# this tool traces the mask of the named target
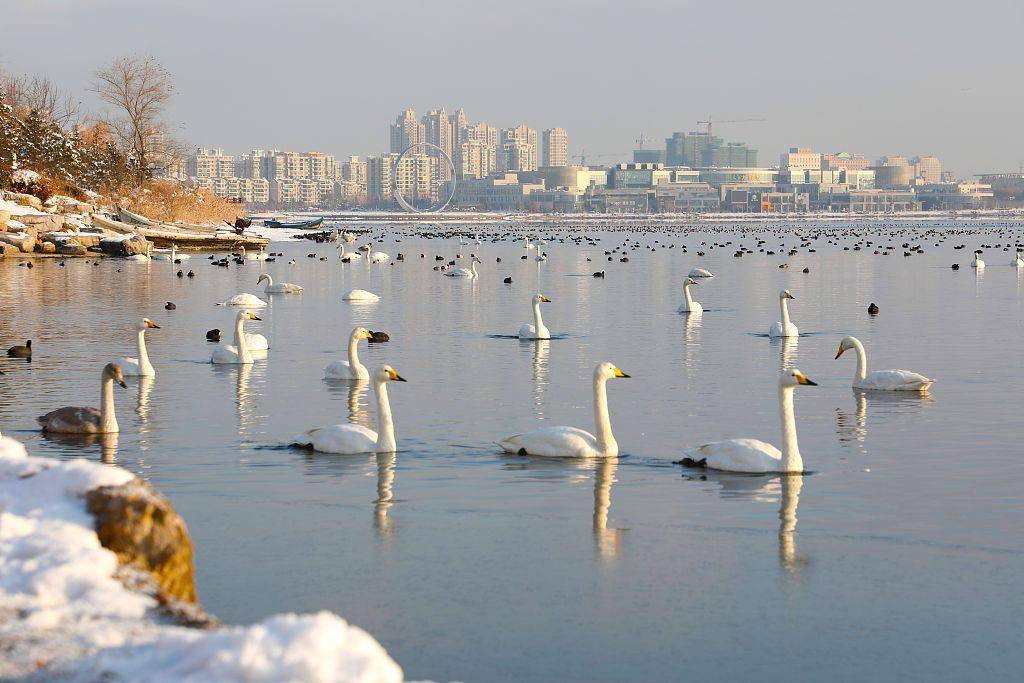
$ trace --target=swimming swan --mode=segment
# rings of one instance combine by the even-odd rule
[[[903,370],[883,370],[867,372],[867,366],[866,353],[863,345],[856,337],[846,336],[841,341],[835,359],[839,358],[846,350],[855,349],[857,354],[857,364],[852,384],[853,388],[869,390],[912,391],[926,392],[934,380],[914,372]]]
[[[985,262],[981,258],[981,250],[975,250],[974,260],[972,263],[972,267],[979,269],[985,269]]]
[[[781,312],[781,321],[777,321],[770,326],[769,333],[769,337],[773,338],[786,337],[799,337],[799,331],[797,326],[790,321],[786,299],[796,299],[788,289],[780,292],[779,296]]]
[[[360,381],[370,380],[368,370],[359,361],[357,353],[358,341],[366,339],[372,339],[373,335],[366,328],[356,327],[350,335],[348,347],[348,360],[332,362],[324,369],[324,379],[337,380]]]
[[[1016,267],[1024,267],[1024,258],[1021,257],[1021,251],[1017,249],[1015,257],[1010,264]]]
[[[368,256],[369,262],[377,264],[382,263],[386,263],[390,261],[390,257],[387,253],[383,252],[372,252],[372,246],[368,244]]]
[[[715,276],[709,271],[705,269],[701,268],[694,268],[689,272],[688,277],[693,278],[711,278]]]
[[[755,439],[740,438],[709,443],[698,447],[684,450],[686,456],[679,463],[685,466],[744,473],[803,473],[804,467],[798,446],[793,404],[793,391],[799,385],[817,386],[815,382],[811,381],[797,369],[793,368],[782,373],[778,384],[779,402],[783,448],[781,452],[774,445]]]
[[[377,402],[377,432],[356,424],[338,424],[312,429],[293,439],[292,444],[311,448],[318,452],[342,454],[352,454],[393,452],[397,450],[392,416],[386,386],[389,381],[406,382],[389,366],[385,365],[377,369],[373,374],[374,389]]]
[[[151,377],[155,376],[155,371],[149,359],[145,341],[145,332],[149,329],[160,329],[159,325],[146,318],[136,325],[137,337],[137,348],[138,358],[125,357],[118,359],[117,363],[121,368],[124,375],[129,376],[142,376]]]
[[[358,289],[351,289],[342,296],[342,301],[361,302],[375,302],[380,300],[381,297],[366,290]]]
[[[234,345],[219,346],[212,352],[211,363],[218,364],[253,364],[254,360],[244,332],[244,323],[245,319],[262,320],[249,310],[241,310],[236,316],[234,340]]]
[[[538,293],[532,299],[532,303],[534,318],[534,324],[527,323],[522,325],[517,335],[520,339],[529,340],[541,340],[550,339],[550,332],[543,323],[540,305],[542,303],[548,303],[552,301],[543,295]]]
[[[683,284],[684,302],[679,308],[677,312],[684,313],[700,314],[704,311],[702,305],[698,302],[693,301],[689,287],[700,284],[690,276]]]
[[[267,306],[267,302],[251,294],[243,293],[234,296],[227,300],[215,305],[224,306],[240,307],[251,308],[261,308]]]
[[[617,457],[620,451],[612,433],[608,410],[606,385],[607,379],[631,377],[609,362],[603,362],[596,367],[593,376],[594,409],[597,437],[579,428],[560,426],[543,428],[503,439],[497,444],[507,453],[553,457]]]
[[[38,417],[37,421],[45,432],[77,434],[117,433],[119,429],[115,415],[113,386],[116,381],[122,388],[126,387],[122,370],[116,363],[109,363],[103,369],[101,376],[101,409],[90,407],[64,407]]]
[[[483,262],[477,257],[473,255],[472,260],[471,268],[461,268],[449,270],[444,273],[445,277],[456,278],[477,278],[479,275],[476,269],[476,264]]]
[[[363,255],[358,252],[346,252],[346,245],[342,242],[339,246],[339,257],[342,262],[346,263],[350,263],[355,260],[361,259]]]
[[[272,276],[265,273],[260,275],[257,281],[257,285],[265,281],[267,282],[264,292],[268,294],[277,293],[284,293],[299,294],[303,292],[303,287],[296,284],[286,282],[274,284]]]

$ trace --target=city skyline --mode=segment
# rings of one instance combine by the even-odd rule
[[[570,153],[613,154],[632,150],[641,134],[653,142],[678,131],[698,130],[697,120],[765,119],[724,125],[716,133],[745,141],[770,159],[794,145],[823,149],[856,149],[873,158],[887,153],[934,154],[959,175],[1016,170],[1024,152],[1011,143],[1022,111],[1022,96],[1009,86],[1024,61],[1013,49],[1013,32],[1024,17],[1024,10],[1010,2],[987,5],[985,13],[959,13],[957,22],[947,22],[940,5],[865,3],[818,12],[760,12],[748,4],[651,3],[640,9],[565,2],[554,6],[523,1],[498,34],[534,36],[514,49],[501,48],[483,12],[460,12],[455,2],[396,8],[307,1],[285,6],[254,1],[241,13],[234,4],[203,5],[199,29],[207,37],[182,51],[182,36],[196,32],[196,18],[176,5],[139,6],[111,0],[97,13],[93,4],[53,3],[65,21],[55,22],[24,5],[7,9],[13,24],[21,27],[0,50],[0,66],[11,72],[46,75],[81,99],[85,110],[100,108],[86,91],[94,70],[116,54],[150,52],[172,72],[177,87],[166,116],[174,134],[194,146],[210,142],[242,150],[257,140],[280,149],[317,149],[339,156],[380,154],[376,125],[408,106],[427,113],[441,102],[457,102],[481,121],[520,121],[540,131],[557,124],[570,132]],[[269,39],[284,34],[304,37],[302,56],[276,51]],[[430,35],[432,71],[417,71],[404,66],[425,43]],[[222,51],[219,46],[242,35],[255,50]],[[603,56],[583,68],[577,56],[591,52]],[[698,24],[708,30],[686,32],[683,42],[677,29]],[[119,39],[99,42],[91,37],[113,32]],[[685,63],[688,67],[673,75],[672,66]]]

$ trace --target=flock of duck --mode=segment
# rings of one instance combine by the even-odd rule
[[[350,423],[322,426],[305,431],[291,440],[291,444],[333,454],[391,453],[397,450],[394,420],[389,400],[388,384],[407,381],[392,367],[386,364],[370,372],[359,360],[358,343],[373,340],[380,334],[357,325],[349,335],[346,359],[332,362],[323,369],[325,380],[372,383],[376,404],[377,430]],[[797,368],[784,370],[778,380],[778,401],[781,429],[781,448],[757,439],[737,438],[685,448],[679,465],[743,473],[800,473],[805,470],[798,445],[793,396],[796,388],[817,385]],[[607,397],[607,381],[631,376],[609,361],[596,365],[592,376],[594,432],[571,426],[542,427],[502,438],[496,442],[505,453],[556,458],[616,458],[620,450],[612,430]],[[135,325],[137,356],[121,358],[102,367],[100,407],[63,407],[36,418],[43,431],[68,434],[101,434],[119,431],[114,408],[114,385],[126,386],[124,376],[155,376],[155,370],[146,348],[145,333],[161,327],[146,317]],[[252,364],[256,359],[252,353],[270,349],[265,335],[245,333],[245,322],[261,319],[255,312],[268,303],[253,294],[239,294],[217,305],[235,308],[233,344],[216,346],[209,359],[212,364]],[[857,355],[852,387],[874,391],[927,392],[934,380],[918,373],[900,369],[868,371],[866,349],[859,339],[848,335],[841,340],[835,359],[852,350]],[[539,292],[531,297],[532,322],[523,323],[516,336],[524,340],[551,340],[551,333],[542,318],[541,305],[551,300]],[[769,326],[768,337],[784,338],[800,336],[787,305],[796,298],[788,288],[779,292],[779,319]],[[691,288],[714,277],[709,270],[694,267],[683,282],[683,301],[677,311],[688,316],[700,315],[704,308],[692,297]],[[356,237],[346,232],[340,241],[339,258],[345,264],[364,258],[368,263],[390,263],[390,256],[367,245],[354,252],[346,252],[345,245]],[[303,287],[289,282],[275,283],[270,274],[262,273],[257,281],[267,294],[301,294]],[[479,278],[476,266],[483,262],[475,254],[470,257],[471,268],[444,268],[442,275],[455,278]],[[344,301],[376,301],[380,297],[364,290],[351,290],[342,295]],[[7,355],[31,358],[31,341],[24,346],[12,347]],[[548,257],[527,238],[523,249],[535,251],[538,264]],[[211,330],[206,339],[219,341],[219,331]],[[985,267],[978,251],[973,266]],[[1024,266],[1019,250],[1013,265]]]

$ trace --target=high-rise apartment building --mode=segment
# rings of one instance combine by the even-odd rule
[[[225,154],[223,148],[198,148],[195,153],[187,158],[185,171],[188,176],[195,178],[225,178],[235,176],[235,156]]]
[[[444,108],[430,112],[422,117],[422,122],[424,133],[424,141],[439,148],[449,159],[453,159],[453,147],[451,122]],[[441,154],[432,149],[427,149],[426,153],[439,161],[437,166],[441,181],[451,181],[451,170],[446,161],[441,160]]]
[[[942,180],[942,166],[941,162],[937,157],[930,155],[915,157],[912,161],[915,171],[915,178],[919,179],[928,184],[940,183]]]
[[[712,167],[751,168],[757,166],[757,150],[750,148],[744,143],[726,143],[720,138],[713,136],[709,137],[706,132],[693,131],[688,133],[674,132],[671,138],[666,138],[666,164],[670,166],[685,166],[693,168],[703,168]]]
[[[568,165],[568,148],[567,133],[564,128],[552,128],[543,132],[543,166],[551,167]]]
[[[793,171],[810,170],[816,171],[821,170],[822,164],[822,155],[808,148],[794,147],[780,155],[780,169]]]
[[[425,135],[424,124],[417,120],[414,110],[410,109],[403,112],[390,127],[390,153],[401,153],[411,146],[425,141]]]
[[[380,208],[390,206],[392,199],[392,193],[391,186],[392,182],[391,169],[393,163],[398,157],[398,153],[367,157],[366,161],[367,169],[367,180],[366,184],[367,202],[372,206]]]
[[[502,129],[500,135],[500,141],[497,158],[498,171],[532,171],[538,168],[538,156],[539,136],[536,130],[522,124],[513,128]]]
[[[341,179],[347,182],[351,182],[365,186],[367,178],[367,165],[365,161],[360,161],[359,156],[350,156],[347,161],[341,163]]]

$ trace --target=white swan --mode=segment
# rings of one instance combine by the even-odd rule
[[[715,276],[709,271],[705,269],[701,268],[694,268],[689,272],[688,277],[693,278],[711,278]]]
[[[608,379],[630,377],[610,362],[603,362],[596,367],[593,376],[594,409],[597,437],[579,428],[560,426],[543,428],[503,439],[498,444],[506,453],[553,457],[618,457],[618,445],[613,436],[609,418],[606,385]]]
[[[240,249],[241,256],[243,259],[258,260],[265,260],[267,256],[266,252],[261,249],[259,252],[250,254],[246,252],[246,247],[241,244]]]
[[[1016,267],[1024,267],[1024,258],[1021,257],[1021,251],[1017,249],[1015,257],[1010,264]]]
[[[211,363],[218,364],[253,364],[254,360],[244,332],[244,323],[245,319],[262,320],[249,310],[240,310],[236,316],[234,339],[235,344],[218,346],[213,352],[211,358]]]
[[[151,257],[152,259],[157,260],[169,261],[173,263],[180,260],[188,260],[192,257],[188,254],[178,254],[176,244],[172,243],[170,250],[164,250],[154,251]]]
[[[544,339],[542,340],[550,339],[550,332],[543,322],[541,312],[540,303],[549,303],[550,299],[539,293],[532,298],[532,305],[534,317],[534,324],[527,323],[522,325],[517,335],[520,339],[533,340]]]
[[[267,302],[254,295],[247,293],[238,294],[223,302],[220,302],[215,305],[224,306],[240,307],[249,308],[261,308],[267,306]]]
[[[524,237],[524,249],[529,250],[535,249],[535,246],[533,245],[528,237]]]
[[[985,268],[985,262],[981,258],[981,250],[976,250],[974,253],[974,260],[972,263],[972,267],[979,269]]]
[[[855,349],[857,354],[857,364],[852,384],[853,388],[869,390],[912,391],[926,392],[934,381],[924,376],[914,372],[903,370],[883,370],[868,372],[867,367],[866,353],[863,345],[857,337],[847,336],[841,340],[835,359],[839,358],[846,350]]]
[[[267,283],[264,290],[265,294],[280,293],[301,294],[303,290],[302,286],[296,284],[285,282],[275,284],[271,275],[265,273],[260,275],[257,281],[257,285],[265,281]]]
[[[293,439],[292,444],[300,446],[309,447],[318,452],[342,454],[380,453],[397,451],[397,446],[394,431],[394,427],[386,385],[389,381],[406,382],[389,366],[385,365],[375,371],[373,377],[374,388],[377,402],[377,432],[357,424],[338,424],[312,429]]]
[[[755,439],[732,439],[710,443],[694,448],[684,450],[685,456],[680,463],[688,467],[703,467],[716,470],[746,473],[802,473],[804,469],[798,445],[793,403],[793,391],[799,385],[817,386],[796,368],[783,372],[778,382],[779,403],[783,448],[781,452],[774,445]]]
[[[151,377],[155,376],[155,371],[149,359],[145,341],[145,332],[149,329],[160,329],[159,325],[146,318],[136,325],[137,337],[137,348],[138,358],[124,357],[116,360],[124,375],[131,376],[140,376]]]
[[[790,321],[787,303],[787,299],[796,299],[788,289],[780,292],[779,297],[781,313],[781,321],[777,321],[770,326],[769,333],[769,337],[773,338],[786,337],[799,337],[799,331],[797,326]]]
[[[358,341],[366,339],[372,339],[372,335],[366,328],[356,327],[350,335],[348,347],[348,360],[332,362],[324,369],[324,379],[356,381],[362,381],[370,379],[368,371],[359,361],[357,353]]]
[[[343,232],[341,236],[345,243],[353,243],[356,239],[356,235],[350,232],[345,231],[347,232]]]
[[[339,246],[339,257],[342,262],[347,263],[351,263],[351,262],[362,258],[362,254],[355,252],[346,252],[346,245],[342,242]]]
[[[483,262],[477,257],[473,255],[471,263],[471,268],[463,268],[451,269],[445,272],[444,275],[451,278],[468,278],[473,279],[478,277],[479,275],[476,269],[476,264]]]
[[[342,295],[342,301],[361,302],[375,302],[380,300],[380,296],[366,290],[358,289],[352,289]]]
[[[76,434],[115,433],[120,430],[116,420],[113,385],[116,381],[121,387],[126,387],[122,370],[116,363],[109,363],[103,369],[101,376],[101,406],[99,410],[92,407],[64,407],[38,417],[37,421],[45,432]]]
[[[683,313],[702,314],[703,308],[701,304],[693,300],[689,288],[694,285],[700,284],[690,276],[683,284],[684,303],[680,305],[678,312]]]
[[[368,244],[367,247],[368,258],[370,263],[386,263],[390,261],[390,257],[387,253],[378,251],[376,252],[372,251],[372,245]]]

